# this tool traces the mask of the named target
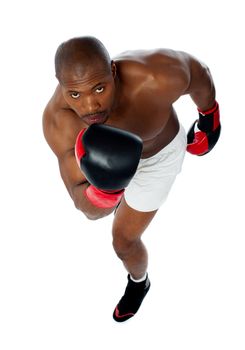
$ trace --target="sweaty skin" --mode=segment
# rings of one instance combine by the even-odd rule
[[[115,208],[109,209],[97,208],[87,201],[83,192],[89,184],[77,165],[74,153],[74,148],[76,137],[80,130],[88,126],[90,122],[82,116],[107,110],[104,123],[116,127],[130,131],[140,136],[143,141],[143,149],[142,158],[151,157],[172,141],[179,129],[179,122],[172,104],[182,95],[189,94],[198,108],[205,111],[214,105],[215,97],[215,89],[209,69],[206,65],[187,53],[165,49],[158,49],[150,51],[128,51],[113,59],[111,76],[94,67],[87,69],[84,76],[70,76],[64,83],[58,85],[44,112],[43,119],[44,134],[48,143],[58,158],[61,176],[75,205],[79,209],[90,219],[97,219],[105,216],[113,212]],[[140,238],[157,211],[143,213],[129,207],[123,198],[115,214],[113,225],[113,245],[116,252],[123,262],[126,268],[134,278],[142,278],[147,268],[147,252]],[[106,99],[107,90],[111,97]],[[197,120],[197,115],[192,117]]]

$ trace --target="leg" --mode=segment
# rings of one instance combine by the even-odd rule
[[[141,236],[149,224],[156,213],[157,210],[150,212],[142,212],[134,210],[128,206],[124,198],[121,203],[116,212],[113,225],[113,245],[116,253],[123,263],[129,273],[128,278],[128,283],[124,294],[117,305],[113,313],[114,320],[118,322],[123,322],[135,315],[139,308],[150,287],[150,282],[148,277],[141,282],[134,283],[130,277],[130,274],[135,279],[139,279],[145,275],[147,268],[148,258],[146,249],[141,240]]]
[[[147,269],[148,261],[148,257],[146,248],[141,240],[141,236],[155,215],[157,210],[149,212],[143,212],[137,211],[129,207],[126,202],[124,198],[123,198],[121,203],[116,212],[114,219],[112,231],[113,237],[113,246],[115,251],[118,256],[122,261],[125,267],[134,279],[140,279],[145,273]]]

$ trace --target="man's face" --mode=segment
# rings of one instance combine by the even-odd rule
[[[63,96],[68,104],[84,122],[85,124],[90,125],[94,123],[103,123],[107,120],[112,109],[115,95],[115,86],[113,72],[108,73],[105,69],[93,67],[86,69],[83,74],[74,72],[65,72],[65,78],[61,84]]]

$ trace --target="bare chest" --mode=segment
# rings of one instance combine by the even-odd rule
[[[166,124],[170,116],[171,112],[171,107],[167,107],[160,103],[154,103],[147,100],[140,100],[136,101],[129,102],[120,110],[113,113],[108,120],[107,124],[127,130],[136,134],[140,136],[144,142],[155,138],[159,134]]]
[[[146,158],[152,156],[169,143],[174,137],[178,131],[179,125],[177,116],[172,106],[167,106],[160,102],[156,103],[151,103],[147,101],[140,101],[136,104],[133,103],[118,114],[114,114],[107,120],[106,124],[126,130],[136,134],[143,140],[143,151],[142,158]]]

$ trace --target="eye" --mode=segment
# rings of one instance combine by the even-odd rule
[[[98,93],[99,94],[103,92],[104,91],[104,87],[100,87],[95,90],[97,94]]]
[[[80,96],[81,95],[77,92],[74,92],[69,95],[74,99],[78,99]]]

